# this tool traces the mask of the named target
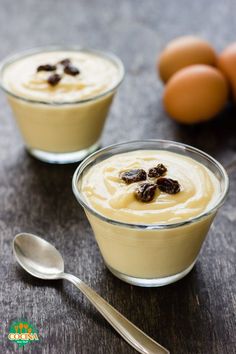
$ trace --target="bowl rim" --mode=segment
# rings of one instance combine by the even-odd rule
[[[125,75],[125,70],[124,65],[120,58],[114,54],[108,51],[98,50],[96,49],[73,45],[50,45],[52,46],[37,47],[19,52],[15,54],[8,56],[0,62],[0,86],[6,94],[22,101],[34,104],[42,104],[52,106],[59,106],[79,104],[86,103],[96,100],[108,95],[117,89],[120,85],[124,79]],[[72,101],[59,102],[57,101],[50,101],[27,98],[21,95],[15,93],[8,89],[4,83],[4,70],[10,65],[21,59],[26,58],[33,55],[39,54],[45,52],[55,52],[57,51],[62,51],[81,52],[93,54],[109,60],[114,63],[117,67],[120,74],[118,79],[116,83],[111,87],[103,92],[89,98]]]
[[[146,229],[153,230],[170,229],[188,225],[198,221],[217,211],[218,208],[222,205],[226,198],[229,188],[229,178],[226,171],[222,165],[215,159],[208,154],[204,152],[199,149],[186,144],[169,140],[159,139],[145,139],[141,140],[137,140],[125,141],[117,144],[113,144],[103,148],[88,156],[76,169],[73,175],[72,182],[72,189],[75,196],[80,205],[86,210],[101,220],[117,226],[134,229],[142,230]],[[114,148],[119,147],[135,144],[139,143],[152,143],[169,144],[176,147],[180,147],[199,155],[210,162],[217,167],[222,176],[224,183],[224,189],[214,205],[202,213],[196,216],[186,220],[178,222],[170,223],[162,224],[164,223],[154,224],[137,224],[124,222],[120,221],[107,217],[100,213],[90,206],[89,207],[88,203],[83,199],[81,191],[80,193],[77,186],[78,181],[84,170],[89,164],[92,161],[97,157],[102,155],[110,151]],[[129,150],[134,151],[139,149]],[[163,150],[167,150],[164,147]],[[122,155],[122,152],[118,153]]]

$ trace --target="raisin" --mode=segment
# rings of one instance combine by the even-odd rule
[[[158,164],[156,167],[149,169],[148,176],[151,177],[158,177],[162,176],[167,172],[167,168],[162,164]]]
[[[74,76],[78,75],[80,72],[76,67],[69,64],[68,66],[67,64],[64,68],[64,73],[69,75]]]
[[[62,78],[60,75],[55,73],[55,74],[50,75],[48,79],[47,78],[48,85],[49,83],[52,87],[53,86],[57,85]]]
[[[54,65],[48,64],[44,64],[46,65],[41,65],[37,67],[37,72],[43,71],[47,71],[49,72],[54,71],[56,70],[56,66]]]
[[[121,178],[124,182],[128,184],[141,181],[146,180],[147,176],[146,172],[142,169],[134,169],[129,171],[128,171],[121,174]]]
[[[62,60],[58,63],[64,66],[67,66],[71,64],[71,60],[68,58]]]
[[[137,200],[144,202],[149,202],[153,200],[157,186],[156,184],[148,183],[143,183],[138,186],[138,187],[135,191],[135,196]]]
[[[168,178],[159,178],[156,183],[157,183],[158,188],[163,192],[165,192],[169,194],[175,194],[179,192],[180,190],[180,186],[179,181]]]

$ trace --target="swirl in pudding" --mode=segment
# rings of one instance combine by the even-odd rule
[[[124,222],[136,224],[164,224],[180,222],[187,220],[202,214],[214,205],[219,195],[220,186],[218,180],[210,170],[206,167],[192,158],[171,152],[161,151],[147,151],[143,150],[125,153],[113,156],[97,164],[95,168],[91,168],[83,178],[82,185],[82,191],[88,204],[99,213],[111,219]],[[147,171],[159,163],[165,165],[167,169],[167,177],[178,181],[181,187],[180,192],[175,194],[162,193],[158,188],[152,201],[148,203],[142,203],[135,198],[135,190],[140,183],[138,182],[127,184],[120,178],[120,173],[134,169],[142,169]],[[151,177],[149,181],[155,181]]]

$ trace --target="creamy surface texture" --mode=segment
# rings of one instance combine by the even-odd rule
[[[172,223],[184,221],[197,216],[203,213],[214,205],[220,194],[220,186],[218,180],[210,170],[200,163],[188,157],[178,154],[170,152],[154,150],[150,151],[140,150],[121,154],[113,156],[97,164],[93,167],[83,176],[81,189],[87,203],[99,213],[109,218],[127,223],[142,224]],[[163,192],[157,191],[153,201],[146,203],[139,201],[135,198],[134,191],[140,182],[132,183],[128,185],[120,179],[120,172],[128,171],[132,169],[141,168],[147,171],[150,168],[154,167],[159,163],[164,164],[168,170],[165,177],[175,179],[180,183],[181,189],[179,193],[175,194],[168,194]],[[148,179],[155,182],[155,179]]]
[[[4,71],[3,76],[3,84],[7,90],[21,97],[40,101],[53,102],[71,102],[91,98],[103,93],[114,87],[121,80],[121,72],[117,65],[110,60],[96,54],[84,51],[51,51],[47,52],[35,54],[22,58],[7,66]],[[66,58],[70,59],[73,66],[79,68],[80,74],[75,76],[67,75],[63,74],[63,65],[57,65],[57,73],[64,75],[58,85],[52,86],[48,84],[47,79],[54,72],[41,71],[37,72],[37,66],[48,64],[54,65]]]

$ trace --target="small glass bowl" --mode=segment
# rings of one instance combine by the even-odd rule
[[[196,261],[205,238],[218,209],[223,203],[226,197],[229,183],[227,174],[223,167],[215,159],[203,152],[197,149],[187,145],[170,141],[160,140],[139,140],[113,145],[98,151],[87,158],[81,164],[76,170],[73,177],[72,186],[74,194],[78,202],[82,205],[90,223],[102,255],[107,266],[113,274],[124,281],[134,285],[150,287],[167,285],[180,279],[190,272]],[[220,191],[219,196],[214,206],[200,215],[182,222],[163,224],[130,224],[110,219],[99,213],[88,204],[85,199],[81,190],[81,184],[83,177],[89,169],[98,163],[114,155],[137,150],[163,150],[173,152],[190,157],[199,162],[211,170],[218,180],[220,184]]]
[[[116,92],[124,77],[124,67],[120,59],[112,54],[96,50],[79,48],[74,46],[70,47],[66,47],[52,46],[54,47],[39,48],[24,52],[4,60],[0,67],[0,85],[5,92],[16,119],[20,131],[25,143],[26,148],[31,155],[43,161],[51,163],[70,163],[80,161],[88,155],[98,149],[101,135],[112,101]],[[115,64],[118,69],[119,77],[115,85],[109,89],[92,97],[72,102],[52,102],[29,99],[10,91],[4,81],[4,72],[10,65],[24,58],[41,53],[52,52],[54,51],[68,51],[81,52],[95,54]]]

